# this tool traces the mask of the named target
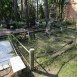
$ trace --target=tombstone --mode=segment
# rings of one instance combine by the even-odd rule
[[[53,34],[55,33],[55,30],[53,29],[52,28],[50,33]]]
[[[42,26],[42,21],[40,20],[39,24],[39,28],[43,27]]]
[[[34,40],[35,38],[35,33],[33,31],[29,31],[31,32],[28,32],[28,39],[30,40]]]
[[[7,29],[13,28],[11,29],[16,29],[16,25],[14,24],[7,24]]]
[[[59,22],[55,22],[54,27],[59,28],[60,28],[61,24],[61,22],[57,21]]]
[[[46,31],[44,31],[48,34],[53,34],[54,33],[53,28],[54,23],[53,25],[54,21],[54,18],[51,18],[48,23],[47,28],[46,26]]]
[[[67,29],[65,27],[61,26],[60,29],[61,32],[65,31]]]
[[[48,34],[54,34],[55,31],[53,27],[54,27],[54,22],[56,18],[56,12],[55,7],[52,7],[50,11],[50,15],[49,16],[50,18],[48,24],[46,28],[46,31],[44,31]]]
[[[63,32],[63,27],[60,27],[61,32]]]
[[[10,29],[14,29],[14,26],[10,26]]]

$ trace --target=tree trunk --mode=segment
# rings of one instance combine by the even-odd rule
[[[38,18],[38,0],[37,1],[37,20]]]
[[[59,4],[59,19],[60,17],[60,2]]]
[[[23,0],[21,0],[21,19],[22,21],[23,13]]]
[[[61,17],[62,19],[63,10],[64,0],[62,0],[61,5]]]
[[[46,22],[48,25],[49,15],[48,4],[48,0],[44,0],[44,1],[45,13]]]
[[[14,13],[15,21],[17,21],[17,0],[13,0],[14,4]]]
[[[26,11],[25,14],[26,12],[25,16],[27,25],[29,28],[29,21],[28,10],[28,6],[27,1],[29,0],[25,0],[25,5],[26,9],[24,10]]]

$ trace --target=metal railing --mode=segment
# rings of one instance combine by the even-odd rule
[[[18,54],[19,56],[21,56],[22,59],[22,58],[25,64],[25,65],[28,65],[30,69],[30,70],[33,70],[34,69],[34,49],[32,48],[28,50],[17,38],[12,34],[9,35],[11,42],[13,44],[16,50],[16,54]],[[19,44],[23,48],[23,50],[25,50],[23,54],[21,50],[19,50],[20,48],[19,48]],[[28,62],[26,58],[27,58],[27,56],[29,55],[28,59],[30,60]],[[28,53],[28,54],[27,53]],[[27,54],[27,55],[26,54]],[[26,56],[25,55],[26,55]]]

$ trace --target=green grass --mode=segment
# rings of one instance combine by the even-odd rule
[[[64,65],[59,74],[58,77],[77,77],[77,62],[70,63],[72,62],[70,60],[70,62]]]
[[[36,33],[36,37],[38,37],[34,40],[22,42],[26,48],[27,47],[28,49],[33,48],[35,48],[35,55],[36,57],[39,56],[46,54],[50,54],[52,55],[48,55],[37,59],[37,60],[41,65],[43,68],[48,68],[49,66],[51,70],[51,68],[56,69],[57,73],[56,74],[55,73],[56,77],[77,77],[77,47],[75,46],[75,42],[74,40],[73,44],[69,45],[65,45],[67,46],[65,47],[61,50],[57,51],[59,49],[67,43],[75,38],[75,32],[73,31],[64,31],[64,33],[57,33],[54,35],[48,36],[50,37],[45,36],[45,34],[43,33]],[[47,52],[51,51],[51,53],[46,53],[43,51],[49,51]],[[56,40],[54,39],[58,39],[58,41]],[[25,52],[24,53],[25,55]]]
[[[57,71],[57,73],[55,74],[56,75],[56,77],[77,77],[77,46],[74,45],[74,46],[71,47],[71,48],[64,53],[63,53],[62,54],[52,59],[52,57],[51,56],[48,56],[49,57],[45,56],[45,57],[37,60],[40,64],[42,64],[42,66],[43,68],[47,69],[49,65],[49,69],[51,69],[52,70],[52,67],[53,69],[57,69],[55,71]],[[57,70],[58,70],[58,71]]]
[[[65,54],[61,56],[64,57],[60,59],[60,63],[63,62],[61,63],[65,62],[63,63],[65,64],[61,65],[60,69],[61,68],[59,73],[58,76],[59,77],[77,77],[77,47],[75,46],[73,47],[68,51],[65,53],[63,53]],[[58,59],[58,58],[57,57],[57,59]]]

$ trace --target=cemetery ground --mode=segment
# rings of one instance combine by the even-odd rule
[[[66,31],[60,32],[60,29],[56,28],[55,29],[55,33],[51,35],[46,35],[45,32],[41,32],[35,33],[36,38],[34,39],[36,40],[31,40],[25,39],[25,36],[16,36],[25,47],[29,49],[32,48],[36,49],[35,50],[34,57],[35,55],[35,68],[33,72],[34,76],[37,77],[77,77],[77,53],[76,38],[76,34],[74,29],[73,28],[65,30]],[[29,57],[25,51],[26,50],[22,50],[24,49],[19,45],[19,50],[23,53],[26,58]]]

